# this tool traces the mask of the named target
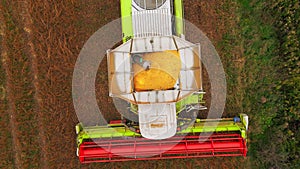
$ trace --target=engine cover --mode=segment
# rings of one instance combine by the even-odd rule
[[[153,139],[165,139],[171,137],[175,135],[177,130],[176,109],[175,103],[171,103],[167,104],[142,104],[138,105],[139,121],[140,130],[141,134],[144,138]]]

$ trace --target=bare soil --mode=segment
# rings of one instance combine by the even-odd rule
[[[224,158],[190,159],[147,161],[81,165],[75,154],[76,147],[74,127],[78,122],[72,103],[72,74],[76,60],[83,45],[94,32],[107,23],[120,17],[119,1],[79,0],[64,0],[44,1],[27,0],[15,2],[3,1],[0,4],[1,13],[0,20],[5,25],[1,27],[1,59],[0,76],[1,106],[0,123],[3,129],[0,133],[1,139],[6,141],[0,143],[2,150],[0,156],[1,163],[0,168],[134,168],[240,168],[243,158]],[[228,21],[232,19],[232,11],[225,11],[224,6],[227,0],[184,0],[185,18],[197,26],[216,44],[222,40],[222,36],[228,31]],[[107,120],[116,119],[120,117],[113,104],[113,100],[108,96],[107,67],[106,59],[104,59],[99,68],[96,83],[96,90],[99,107]],[[209,81],[204,83],[205,90],[209,91]],[[210,93],[208,92],[206,98],[209,106]],[[204,77],[208,78],[205,72]]]

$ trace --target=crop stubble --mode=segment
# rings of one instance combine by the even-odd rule
[[[75,155],[75,136],[74,127],[78,121],[75,114],[72,102],[72,73],[79,52],[85,41],[99,28],[110,21],[119,17],[120,10],[118,1],[104,1],[90,0],[83,2],[79,0],[51,1],[40,1],[29,0],[10,3],[6,2],[2,3],[2,7],[7,9],[3,12],[9,15],[5,17],[7,27],[11,26],[9,22],[13,20],[15,25],[14,29],[6,28],[4,44],[7,48],[7,59],[3,63],[6,73],[6,91],[8,104],[3,106],[11,112],[10,124],[15,155],[15,167],[24,168],[28,167],[57,168],[78,168],[79,162]],[[215,9],[220,9],[225,1],[199,1],[185,0],[185,17],[203,31],[215,42],[219,42],[226,31],[224,27],[225,21],[221,20],[219,15],[228,15],[228,13],[222,14],[217,14]],[[104,59],[99,68],[96,83],[96,89],[98,104],[107,119],[115,119],[117,114],[112,102],[112,99],[108,97],[106,60]],[[168,160],[153,162],[133,162],[123,163],[86,165],[85,167],[103,167],[118,168],[122,166],[142,166],[146,167],[153,166],[165,168],[169,166],[180,166],[184,164],[191,167],[210,166],[213,160],[201,159],[193,160]],[[231,159],[227,160],[221,159],[224,164],[235,166]],[[209,83],[205,82],[204,87],[209,91]],[[210,96],[208,92],[207,101]]]

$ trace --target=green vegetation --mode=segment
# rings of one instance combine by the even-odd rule
[[[238,0],[238,24],[233,37],[229,35],[225,37],[225,42],[231,42],[235,45],[240,47],[242,55],[238,60],[241,64],[236,64],[227,68],[229,71],[229,90],[232,89],[233,84],[237,84],[241,88],[239,94],[232,94],[242,101],[242,107],[236,106],[250,116],[250,142],[249,155],[251,158],[251,166],[257,168],[299,168],[300,163],[299,159],[300,151],[299,146],[300,135],[298,131],[300,119],[299,110],[299,93],[300,85],[299,36],[300,38],[299,19],[300,14],[299,5],[299,1],[287,1],[273,0],[269,1],[257,0],[252,1],[244,0]],[[236,103],[229,98],[233,108]]]
[[[280,153],[286,155],[284,161],[288,167],[299,168],[300,164],[299,155],[300,157],[300,133],[298,132],[300,124],[300,50],[299,46],[300,36],[300,2],[296,0],[287,1],[271,0],[267,7],[270,11],[270,13],[275,19],[274,25],[276,29],[277,35],[280,45],[277,51],[278,58],[280,62],[278,65],[279,69],[280,79],[279,83],[277,87],[281,94],[281,101],[277,104],[281,104],[280,111],[276,116],[274,123],[274,129],[279,129],[275,126],[283,126],[282,131],[284,136],[280,145],[282,150]]]

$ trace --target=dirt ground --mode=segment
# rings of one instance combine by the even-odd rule
[[[98,164],[81,165],[75,154],[76,147],[74,127],[78,122],[72,103],[72,74],[76,60],[83,45],[92,34],[105,24],[120,17],[119,1],[82,0],[68,0],[36,1],[32,0],[12,1],[5,0],[0,3],[1,62],[0,73],[1,105],[0,123],[3,128],[0,132],[1,140],[5,141],[0,143],[2,150],[0,154],[0,168],[143,168],[239,168],[244,166],[240,164],[246,159],[240,158],[223,158],[191,159],[148,161]],[[234,15],[224,9],[225,0],[184,0],[185,18],[193,23],[198,27],[216,44],[222,40],[222,36],[228,31],[228,24]],[[98,104],[107,119],[114,119],[119,116],[114,107],[112,99],[108,97],[107,68],[106,59],[100,65],[96,82]],[[205,91],[209,91],[209,82],[204,82]],[[209,103],[210,94],[208,92],[206,99]]]

